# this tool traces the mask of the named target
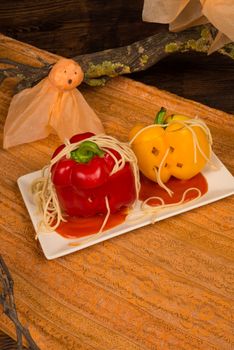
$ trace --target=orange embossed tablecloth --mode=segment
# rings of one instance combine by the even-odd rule
[[[232,196],[214,203],[131,232],[73,254],[51,261],[46,260],[37,241],[35,241],[33,228],[16,183],[18,177],[41,168],[47,163],[53,150],[60,142],[54,135],[44,140],[14,148],[8,151],[0,150],[0,252],[5,260],[14,278],[16,303],[20,319],[28,328],[41,350],[88,349],[109,350],[189,349],[216,350],[234,348],[233,320],[233,295],[234,226],[233,220],[234,202]],[[171,111],[184,113],[193,116],[198,115],[203,117],[210,128],[214,139],[214,151],[228,169],[234,173],[234,154],[233,150],[234,128],[234,117],[227,114],[125,78],[117,78],[110,81],[105,87],[99,88],[83,87],[82,92],[87,100],[102,120],[107,133],[125,140],[129,129],[138,120],[149,122],[157,109],[163,105]],[[12,93],[13,81],[9,80],[0,86],[0,106],[1,142],[4,122]],[[14,337],[15,331],[13,326],[0,309],[0,329]],[[20,57],[22,61],[34,60],[26,49]]]

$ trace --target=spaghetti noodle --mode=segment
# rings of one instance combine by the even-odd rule
[[[61,221],[66,221],[66,219],[62,213],[54,186],[51,177],[51,172],[52,166],[64,157],[70,158],[71,152],[79,147],[83,140],[73,143],[66,140],[64,148],[51,160],[50,164],[43,168],[41,178],[35,180],[32,185],[32,192],[34,196],[37,207],[43,216],[42,222],[40,224],[38,230],[54,231],[59,225]],[[88,140],[96,143],[99,147],[101,149],[112,157],[114,161],[114,166],[111,172],[110,176],[124,168],[125,164],[129,162],[133,171],[135,182],[136,193],[138,198],[140,187],[139,171],[137,165],[137,160],[135,154],[127,143],[119,142],[114,138],[104,134],[91,136]],[[106,196],[105,203],[106,201],[107,213],[102,228],[103,229],[108,219],[108,199]],[[117,151],[120,156],[119,161],[110,149]]]
[[[110,155],[114,161],[114,165],[112,170],[110,176],[123,169],[126,163],[129,162],[133,171],[134,176],[137,199],[139,198],[140,184],[139,170],[137,164],[137,159],[134,153],[130,147],[140,134],[149,128],[166,127],[169,125],[176,124],[190,131],[192,137],[194,154],[193,158],[195,164],[197,161],[197,152],[200,152],[206,161],[210,160],[203,151],[200,145],[196,134],[193,129],[194,126],[199,127],[203,130],[207,137],[209,145],[209,154],[211,154],[212,137],[208,128],[202,120],[196,119],[178,120],[165,124],[156,124],[147,126],[136,133],[129,143],[124,143],[117,140],[113,137],[104,134],[91,136],[88,140],[97,144],[99,148]],[[42,220],[37,231],[54,231],[59,225],[61,221],[66,221],[66,217],[64,216],[60,207],[56,191],[51,178],[51,170],[54,164],[55,164],[64,157],[69,159],[72,151],[76,150],[83,141],[83,140],[73,143],[66,140],[64,148],[51,160],[50,164],[42,169],[42,176],[34,181],[32,185],[32,190],[38,210],[42,215]],[[155,196],[147,198],[141,205],[142,215],[155,214],[158,210],[180,205],[186,202],[186,196],[189,191],[197,191],[198,195],[193,200],[200,198],[201,192],[197,187],[191,187],[184,192],[180,201],[170,204],[165,204],[164,200],[160,197]],[[169,147],[162,158],[158,168],[154,168],[155,174],[155,178],[159,186],[163,188],[172,197],[174,192],[162,182],[161,176],[161,172],[169,153]],[[110,214],[110,208],[107,195],[105,198],[106,211],[107,211],[99,231],[95,236],[95,238],[101,235],[108,221]],[[153,207],[147,203],[153,199],[158,199],[161,203]],[[93,239],[92,236],[80,242],[74,242],[69,245],[77,245],[85,243]],[[111,151],[112,149],[119,153],[120,160]],[[169,132],[179,131],[176,129]],[[155,222],[155,219],[151,222]]]
[[[209,129],[205,123],[201,120],[197,118],[193,119],[183,120],[176,120],[169,123],[161,124],[155,124],[149,125],[139,130],[133,137],[128,144],[132,145],[135,140],[146,130],[152,128],[162,127],[164,128],[173,125],[181,125],[181,128],[185,128],[189,130],[191,134],[193,143],[194,159],[194,163],[197,163],[197,149],[204,159],[209,163],[210,160],[203,151],[200,145],[196,134],[192,127],[199,127],[203,130],[206,135],[208,140],[209,150],[209,155],[211,155],[212,137]],[[161,171],[169,153],[170,149],[168,148],[165,153],[159,165],[158,170],[154,167],[156,181],[160,187],[164,188],[171,197],[174,193],[165,185],[161,179]],[[176,129],[168,132],[175,132],[179,130]]]

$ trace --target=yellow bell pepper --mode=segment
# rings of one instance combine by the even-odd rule
[[[129,138],[131,146],[138,160],[138,167],[145,176],[153,181],[166,183],[172,175],[178,179],[185,180],[190,179],[201,171],[209,159],[211,154],[211,136],[209,130],[203,121],[196,119],[191,119],[183,115],[173,115],[166,117],[166,111],[163,107],[157,115],[155,119],[155,124],[149,126],[137,125],[130,131]]]

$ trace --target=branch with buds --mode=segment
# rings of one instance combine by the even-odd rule
[[[186,30],[178,33],[166,32],[161,32],[127,46],[116,48],[106,50],[89,54],[80,55],[72,58],[79,63],[85,73],[85,77],[84,81],[91,86],[103,86],[108,79],[116,76],[145,70],[164,58],[176,52],[184,52],[193,51],[207,53],[216,34],[215,28],[210,25],[203,25]],[[0,58],[0,83],[8,77],[17,77],[19,81],[16,88],[18,92],[34,85],[46,76],[51,68],[52,64],[43,59],[38,54],[37,60],[41,65],[41,67],[32,66],[13,61],[5,57]],[[234,59],[234,43],[231,43],[218,50],[219,53]]]

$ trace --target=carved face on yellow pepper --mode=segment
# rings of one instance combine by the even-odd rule
[[[180,180],[186,180],[191,178],[200,172],[204,167],[210,157],[211,149],[211,138],[209,130],[203,121],[196,119],[191,119],[182,115],[176,115],[165,117],[166,110],[161,109],[155,120],[155,124],[146,127],[142,125],[138,125],[133,128],[130,133],[129,138],[131,146],[138,160],[138,167],[145,176],[153,181],[166,183],[172,175]]]

